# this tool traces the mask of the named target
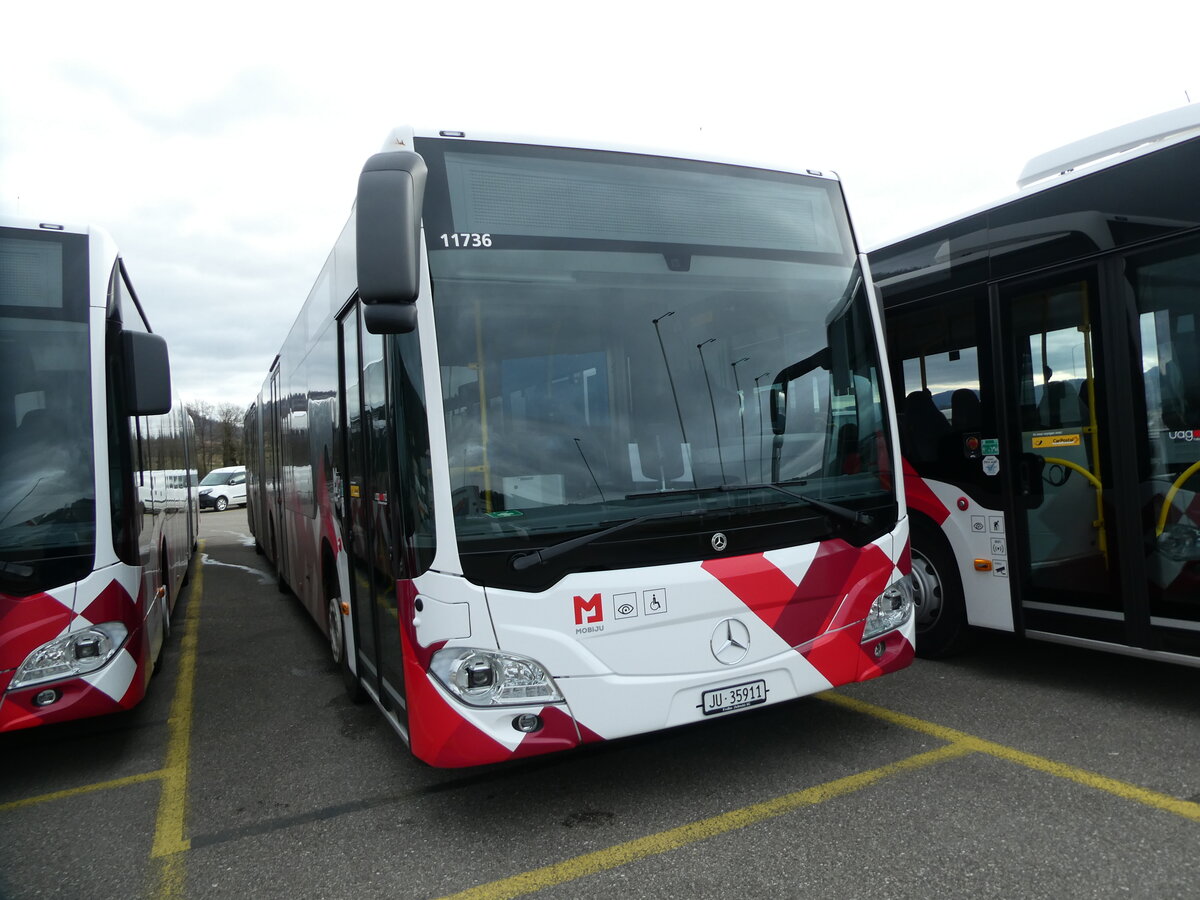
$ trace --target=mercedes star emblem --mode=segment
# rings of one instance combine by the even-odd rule
[[[713,655],[721,663],[727,665],[733,665],[743,660],[749,651],[750,635],[748,628],[737,619],[730,618],[722,621],[717,625],[712,635],[710,644]]]
[[[728,544],[728,540],[725,534],[718,532],[713,535],[711,539],[711,544],[714,550],[721,552],[727,548]]]

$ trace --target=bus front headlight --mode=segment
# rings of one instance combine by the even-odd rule
[[[10,690],[46,682],[83,675],[104,667],[121,648],[127,636],[126,626],[119,622],[108,622],[87,627],[52,640],[35,649],[18,668],[9,686]]]
[[[529,658],[498,651],[472,648],[446,648],[435,653],[429,669],[442,685],[459,700],[472,706],[531,705],[563,702],[563,697],[550,676],[539,663]]]
[[[912,615],[913,605],[910,578],[906,576],[890,584],[874,601],[868,613],[862,638],[864,642],[906,624]]]

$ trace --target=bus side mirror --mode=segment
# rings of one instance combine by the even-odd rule
[[[359,294],[366,305],[413,305],[417,299],[420,286],[420,225],[427,169],[422,157],[411,151],[393,151],[376,154],[367,160],[359,177],[356,205],[356,251]]]
[[[129,415],[135,416],[164,414],[170,411],[172,403],[168,349],[165,339],[156,334],[141,332],[122,331],[122,344],[126,376],[125,391],[126,408]]]
[[[404,334],[412,332],[416,328],[417,316],[415,305],[410,303],[387,305],[377,304],[363,306],[364,324],[370,334]]]

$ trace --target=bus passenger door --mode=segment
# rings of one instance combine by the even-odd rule
[[[1145,437],[1138,445],[1142,539],[1147,550],[1146,575],[1153,649],[1200,655],[1200,241],[1191,240],[1130,257],[1122,274],[1132,296],[1136,319],[1144,406],[1135,420]]]
[[[358,671],[369,688],[403,728],[407,725],[398,618],[398,601],[394,566],[393,457],[383,337],[365,332],[356,307],[341,319],[341,377],[344,447],[342,532],[347,551]]]
[[[371,598],[369,495],[366,489],[366,452],[361,398],[358,312],[356,308],[348,312],[339,323],[341,350],[340,354],[341,430],[341,453],[344,469],[341,473],[341,529],[348,560],[350,601],[353,613],[353,627],[357,673],[372,690],[378,695],[378,642]]]
[[[1001,328],[997,350],[1006,357],[1005,407],[1010,411],[1008,448],[1000,460],[1012,466],[1009,480],[1013,518],[1007,540],[1017,543],[1018,568],[1012,571],[1025,630],[1101,641],[1138,644],[1144,642],[1144,604],[1137,590],[1128,591],[1130,570],[1138,566],[1139,542],[1130,539],[1129,521],[1140,514],[1130,501],[1137,491],[1128,450],[1128,359],[1125,346],[1103,347],[1098,270],[1089,267],[1044,280],[1000,287]]]

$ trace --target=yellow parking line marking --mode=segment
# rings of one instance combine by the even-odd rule
[[[182,897],[184,871],[182,853],[191,847],[185,832],[191,725],[193,716],[194,688],[203,575],[203,567],[196,559],[184,625],[177,683],[168,718],[168,742],[162,777],[163,784],[157,813],[151,859],[162,860],[155,898]],[[204,552],[205,542],[199,541],[198,556]]]
[[[119,788],[134,784],[160,779],[164,776],[165,770],[161,769],[151,772],[128,776],[103,782],[95,783],[4,803],[0,805],[0,813],[11,810],[86,794],[93,792]]]
[[[951,744],[894,763],[849,776],[658,833],[472,888],[447,897],[442,900],[506,900],[572,881],[648,857],[661,854],[791,812],[801,807],[815,805],[869,786],[892,775],[917,769],[972,752],[970,748],[957,744]]]
[[[1200,803],[1187,801],[1022,751],[1016,749],[836,693],[828,692],[818,695],[819,699],[966,747],[973,751],[983,753],[1039,771],[1065,779],[1195,821],[1200,821]]]

